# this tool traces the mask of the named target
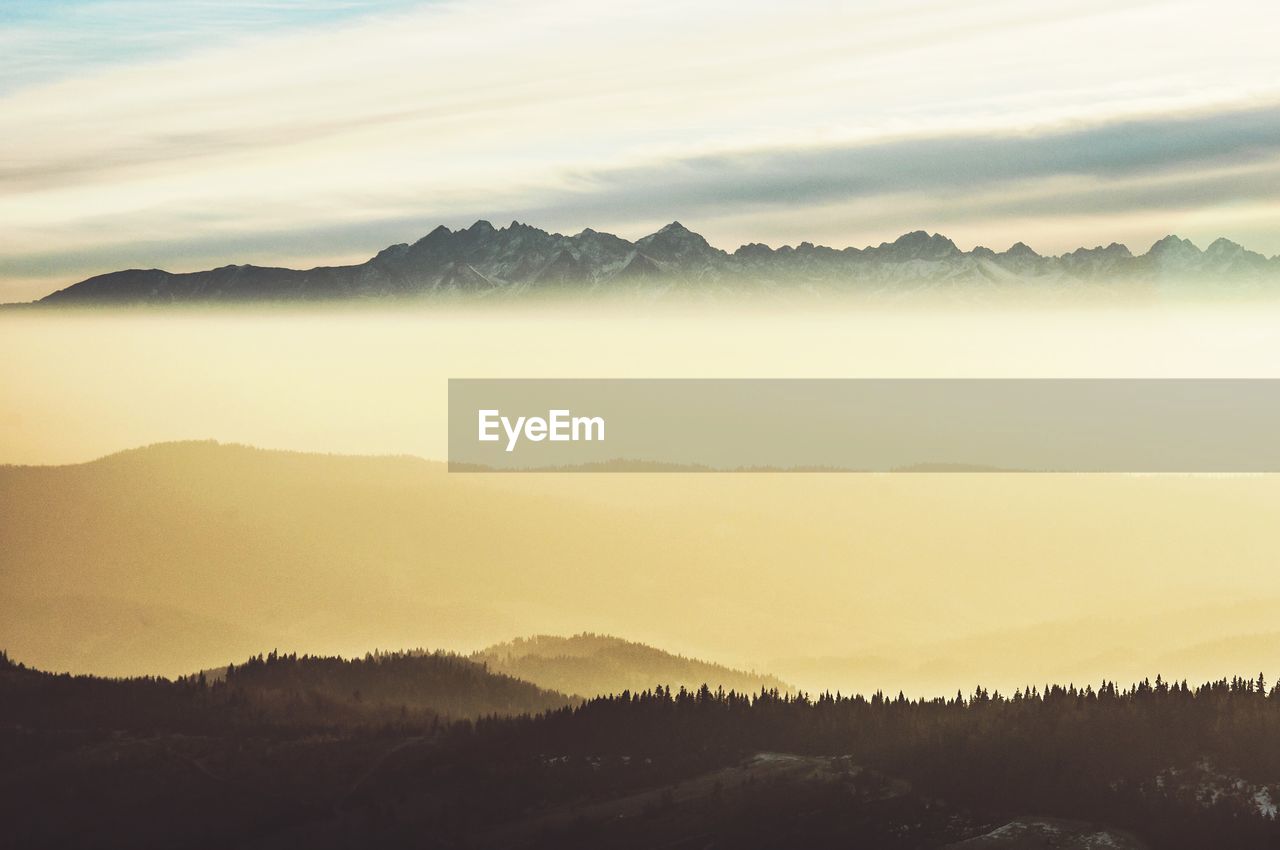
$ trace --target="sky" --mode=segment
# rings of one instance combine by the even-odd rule
[[[1047,254],[1120,240],[1139,253],[1170,232],[1204,245],[1221,235],[1271,256],[1280,252],[1280,7],[1270,0],[1027,3],[990,0],[961,4],[923,0],[589,3],[554,0],[49,0],[39,3],[0,0],[0,301],[32,299],[95,273],[134,266],[189,270],[242,262],[297,266],[362,261],[389,244],[416,240],[436,226],[517,220],[570,234],[588,226],[634,239],[677,219],[725,249],[747,242],[867,246],[920,228],[1000,250],[1019,240]]]

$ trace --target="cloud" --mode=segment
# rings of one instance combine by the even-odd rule
[[[1072,190],[1028,200],[1011,194],[1004,211],[1079,213],[1093,207],[1099,211],[1205,202],[1275,192],[1272,181],[1251,187],[1252,177],[1224,176],[1218,171],[1258,165],[1280,165],[1280,103],[1257,107],[1189,115],[1157,116],[1044,133],[967,133],[862,144],[738,152],[668,160],[634,167],[574,175],[578,191],[564,193],[530,215],[562,216],[567,210],[604,213],[621,205],[648,215],[672,209],[719,216],[730,209],[777,206],[803,206],[879,196],[985,194],[1019,184],[1075,178]],[[1061,207],[1062,195],[1074,196],[1069,210]],[[1182,178],[1175,182],[1146,182],[1171,175]]]
[[[415,0],[43,0],[37,3],[12,2],[5,5],[5,26],[0,29],[0,93],[27,85],[69,77],[95,67],[118,65],[187,52],[192,49],[302,27],[339,22],[361,16],[408,8]]]

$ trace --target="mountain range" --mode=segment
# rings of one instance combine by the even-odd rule
[[[1120,244],[1079,249],[1059,256],[1043,256],[1020,241],[1001,253],[981,246],[965,252],[946,236],[917,230],[875,247],[834,249],[805,242],[775,249],[760,243],[745,244],[731,253],[712,246],[706,239],[676,221],[634,242],[589,228],[569,237],[517,222],[499,229],[483,219],[460,231],[439,226],[417,242],[391,245],[364,263],[302,270],[236,264],[192,273],[132,269],[95,276],[50,294],[36,303],[55,305],[103,305],[270,301],[311,301],[435,297],[517,296],[541,292],[726,291],[907,291],[949,285],[1155,285],[1207,283],[1214,289],[1260,289],[1280,285],[1280,257],[1266,257],[1223,238],[1203,249],[1177,236],[1166,236],[1140,256]]]

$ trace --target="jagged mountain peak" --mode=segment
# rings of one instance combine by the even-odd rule
[[[710,266],[728,258],[726,252],[711,246],[705,238],[676,221],[636,241],[635,245],[650,259],[674,267],[680,267],[682,273],[700,274]]]
[[[635,244],[651,244],[655,243],[670,244],[688,243],[700,246],[711,247],[705,238],[699,234],[687,228],[678,221],[673,222],[640,239]]]
[[[1265,273],[1271,265],[1277,264],[1275,260],[1269,260],[1261,254],[1247,249],[1235,242],[1225,238],[1219,238],[1209,245],[1202,256],[1202,262],[1225,271],[1252,276]]]
[[[1246,259],[1255,262],[1266,262],[1267,258],[1261,254],[1247,249],[1238,243],[1223,237],[1214,240],[1204,252],[1204,256],[1209,259],[1226,260]]]
[[[742,245],[733,252],[734,256],[766,256],[775,252],[767,244],[754,242]]]
[[[573,242],[582,243],[603,243],[632,245],[632,243],[611,233],[599,231],[590,228],[586,228],[581,231],[568,238]]]
[[[1177,254],[1191,254],[1198,255],[1202,253],[1191,241],[1171,234],[1166,236],[1154,243],[1148,253],[1152,255]]]
[[[410,256],[421,256],[425,254],[435,254],[439,252],[453,240],[455,235],[446,225],[438,225],[427,234],[411,244],[406,251],[402,252],[406,258]],[[388,254],[382,258],[387,259],[393,255]]]
[[[1240,244],[1224,237],[1220,237],[1213,241],[1206,250],[1206,252],[1214,252],[1244,250]]]
[[[891,243],[882,243],[874,252],[882,257],[892,260],[940,260],[955,256],[961,253],[953,241],[940,233],[930,234],[922,229],[903,234]]]
[[[1014,258],[1039,259],[1042,256],[1024,242],[1018,241],[1002,254],[1007,257]]]
[[[1094,260],[1118,260],[1129,259],[1133,256],[1128,247],[1119,243],[1113,242],[1106,246],[1098,246],[1091,248],[1082,247],[1063,255],[1062,259],[1066,261],[1083,262]]]

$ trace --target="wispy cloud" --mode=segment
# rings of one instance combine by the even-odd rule
[[[608,171],[574,175],[579,191],[558,196],[544,208],[530,211],[560,218],[569,207],[603,213],[624,204],[646,215],[676,209],[717,216],[732,209],[823,204],[841,200],[909,194],[937,197],[962,193],[967,198],[1020,184],[1050,181],[1076,189],[1054,195],[1076,194],[1087,181],[1098,210],[1220,200],[1250,192],[1247,179],[1224,178],[1218,170],[1267,166],[1280,170],[1280,107],[1280,103],[1251,108],[1113,121],[1091,126],[1035,133],[971,132],[848,145],[776,148],[673,159]],[[1008,200],[1014,205],[1027,203],[1015,191]],[[1258,187],[1264,194],[1273,190],[1269,182]],[[1053,198],[1040,198],[1036,204],[1057,203]],[[1173,182],[1160,179],[1172,175],[1183,179]]]
[[[0,17],[0,92],[80,74],[95,67],[119,65],[186,53],[198,49],[309,26],[338,22],[360,16],[408,8],[415,0],[42,0],[38,2],[4,0]]]

